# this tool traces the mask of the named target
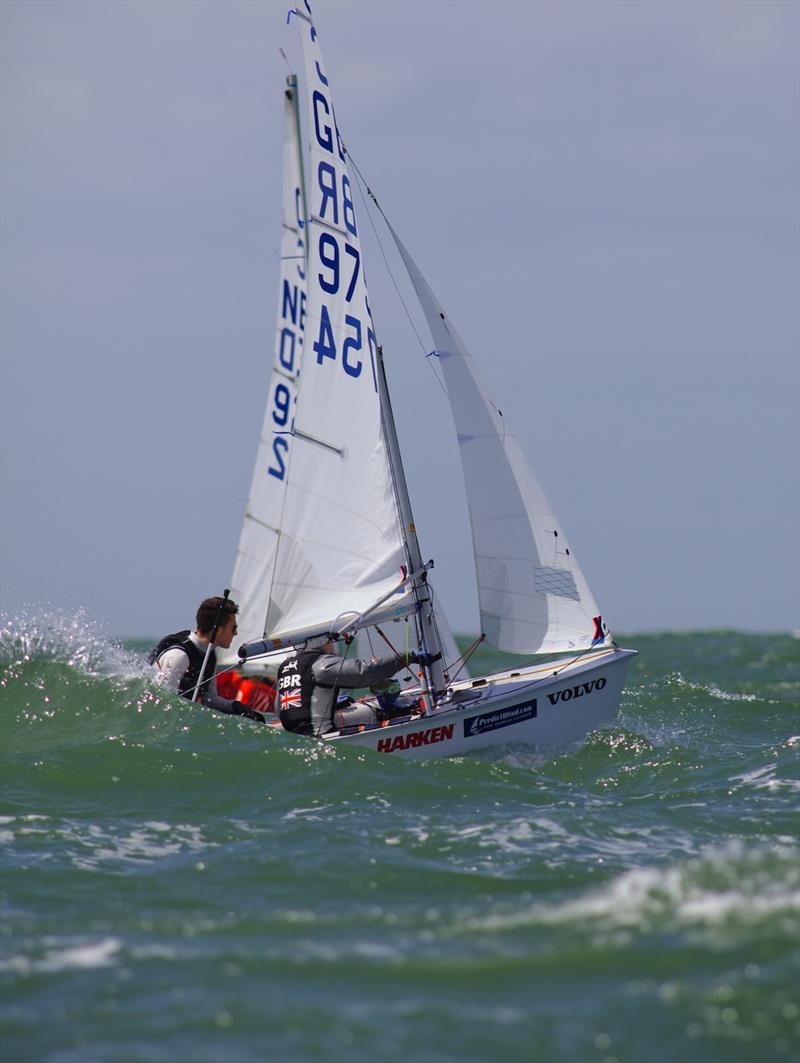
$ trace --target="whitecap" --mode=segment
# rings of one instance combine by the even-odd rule
[[[291,820],[297,818],[303,818],[311,820],[318,819],[320,813],[334,806],[331,804],[327,804],[308,807],[304,807],[296,808],[285,814],[282,818],[285,820]]]
[[[47,954],[39,965],[39,969],[48,972],[54,972],[69,969],[88,969],[111,966],[116,955],[122,947],[121,940],[114,938],[107,938],[93,944],[76,946],[59,951],[54,951]]]
[[[624,872],[602,886],[557,903],[535,903],[520,910],[500,912],[465,920],[459,927],[463,932],[512,930],[521,926],[585,926],[595,934],[623,930],[648,932],[657,926],[662,931],[695,930],[714,931],[726,924],[751,925],[775,914],[785,913],[795,924],[800,911],[800,865],[795,848],[748,848],[738,842],[708,851],[672,867],[638,867]]]
[[[35,959],[22,955],[12,956],[0,962],[0,970],[26,975],[34,972],[55,973],[72,969],[92,969],[112,966],[122,946],[121,940],[114,938],[106,938],[97,942],[49,950],[43,957]]]
[[[173,827],[165,824],[147,824],[122,835],[117,835],[96,825],[91,825],[83,836],[74,826],[63,833],[65,837],[80,844],[82,851],[70,853],[74,865],[84,870],[96,870],[102,863],[111,861],[135,864],[149,864],[185,852],[196,852],[215,847],[216,843],[206,841],[198,827],[188,824],[178,824]]]
[[[733,776],[730,781],[739,783],[744,786],[756,789],[765,789],[772,793],[780,790],[785,790],[789,792],[800,792],[800,780],[792,779],[780,779],[776,777],[778,763],[772,763],[765,766],[740,775]]]

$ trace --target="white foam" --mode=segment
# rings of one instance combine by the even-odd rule
[[[48,951],[42,958],[36,959],[21,955],[12,956],[0,963],[0,970],[9,971],[25,975],[36,972],[55,973],[72,969],[91,969],[112,966],[122,946],[121,940],[114,938],[106,938],[97,942]]]
[[[69,969],[88,969],[111,966],[116,955],[122,947],[121,940],[114,938],[107,938],[90,945],[83,945],[48,953],[41,962],[40,969],[51,972]]]
[[[217,845],[205,840],[198,826],[187,824],[168,825],[148,823],[141,827],[119,836],[94,824],[82,833],[72,826],[64,835],[72,841],[76,841],[81,845],[82,851],[71,853],[74,866],[86,870],[96,870],[103,862],[116,861],[133,864],[149,864],[183,852],[198,852]]]
[[[707,688],[710,694],[720,700],[737,701],[744,701],[748,702],[760,700],[757,694],[747,694],[728,692],[714,686]]]
[[[291,820],[297,818],[302,818],[311,820],[320,819],[318,814],[333,807],[332,803],[318,806],[296,808],[285,814],[282,818],[285,820]]]
[[[640,867],[624,872],[609,882],[578,897],[553,904],[536,903],[520,911],[501,913],[466,921],[461,928],[468,931],[512,929],[516,926],[586,924],[591,931],[608,933],[617,930],[650,930],[656,925],[663,930],[713,929],[734,920],[739,924],[752,925],[771,915],[784,913],[795,921],[800,913],[800,862],[795,848],[747,849],[740,843],[733,843],[673,867]],[[763,863],[777,860],[783,865],[783,874],[765,873]]]
[[[707,693],[719,700],[732,701],[744,701],[748,702],[762,700],[758,695],[726,691],[716,686],[709,686],[702,683],[685,679],[679,672],[669,673],[665,680],[667,684],[681,687],[689,690]]]
[[[741,775],[732,776],[732,782],[738,782],[743,786],[747,786],[757,789],[765,789],[771,792],[775,792],[779,790],[785,790],[789,792],[800,792],[800,780],[794,779],[780,779],[776,777],[778,763],[773,763]]]

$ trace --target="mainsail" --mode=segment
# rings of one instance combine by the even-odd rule
[[[373,621],[410,612],[415,606],[406,580],[409,563],[382,430],[375,341],[350,178],[316,31],[307,4],[297,13],[303,43],[310,149],[308,220],[308,293],[302,378],[291,435],[292,457],[287,469],[266,624],[268,635],[276,641],[293,640],[303,633],[354,626],[366,615]]]
[[[305,209],[296,76],[289,75],[285,97],[281,262],[277,328],[268,401],[232,578],[232,597],[239,605],[238,629],[249,639],[265,633],[269,592],[278,540],[280,520],[291,447],[291,432],[296,399],[296,385],[302,354],[306,301]]]
[[[602,645],[608,636],[593,596],[548,501],[530,469],[515,436],[510,433],[500,410],[492,401],[469,352],[406,248],[389,225],[427,320],[446,383],[456,429],[469,506],[482,629],[490,643],[504,651],[522,654],[565,651]]]

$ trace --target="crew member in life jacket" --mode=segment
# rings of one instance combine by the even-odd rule
[[[197,700],[205,706],[226,714],[241,715],[260,722],[264,722],[264,715],[235,700],[230,700],[219,695],[216,684],[216,654],[212,647],[201,678],[205,655],[219,614],[220,620],[213,646],[228,649],[237,630],[236,617],[238,606],[230,599],[211,597],[203,601],[197,611],[195,631],[184,630],[165,636],[151,652],[147,659],[156,669],[156,680],[160,685],[191,700],[196,684],[201,680]]]
[[[321,736],[335,730],[333,719],[340,688],[358,688],[371,686],[390,677],[410,663],[429,663],[435,658],[415,653],[396,654],[371,661],[344,658],[333,653],[333,640],[329,635],[306,640],[304,648],[283,661],[278,671],[277,700],[281,723],[286,730],[305,735]],[[347,709],[335,713],[342,726],[347,726]]]

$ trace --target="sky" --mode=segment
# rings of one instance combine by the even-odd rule
[[[800,627],[798,364],[800,360],[800,4],[770,0],[719,2],[316,0],[314,9],[343,138],[391,220],[460,331],[551,501],[599,604],[614,631],[715,628],[785,630]],[[218,0],[3,0],[0,4],[0,333],[2,408],[0,581],[4,611],[78,608],[119,636],[156,636],[191,624],[198,600],[229,585],[266,398],[277,304],[284,58],[299,72],[299,40],[282,1]],[[478,619],[467,515],[450,413],[381,267],[380,249],[364,247],[373,311],[384,350],[423,554],[436,559],[435,584],[455,631],[476,632]]]

